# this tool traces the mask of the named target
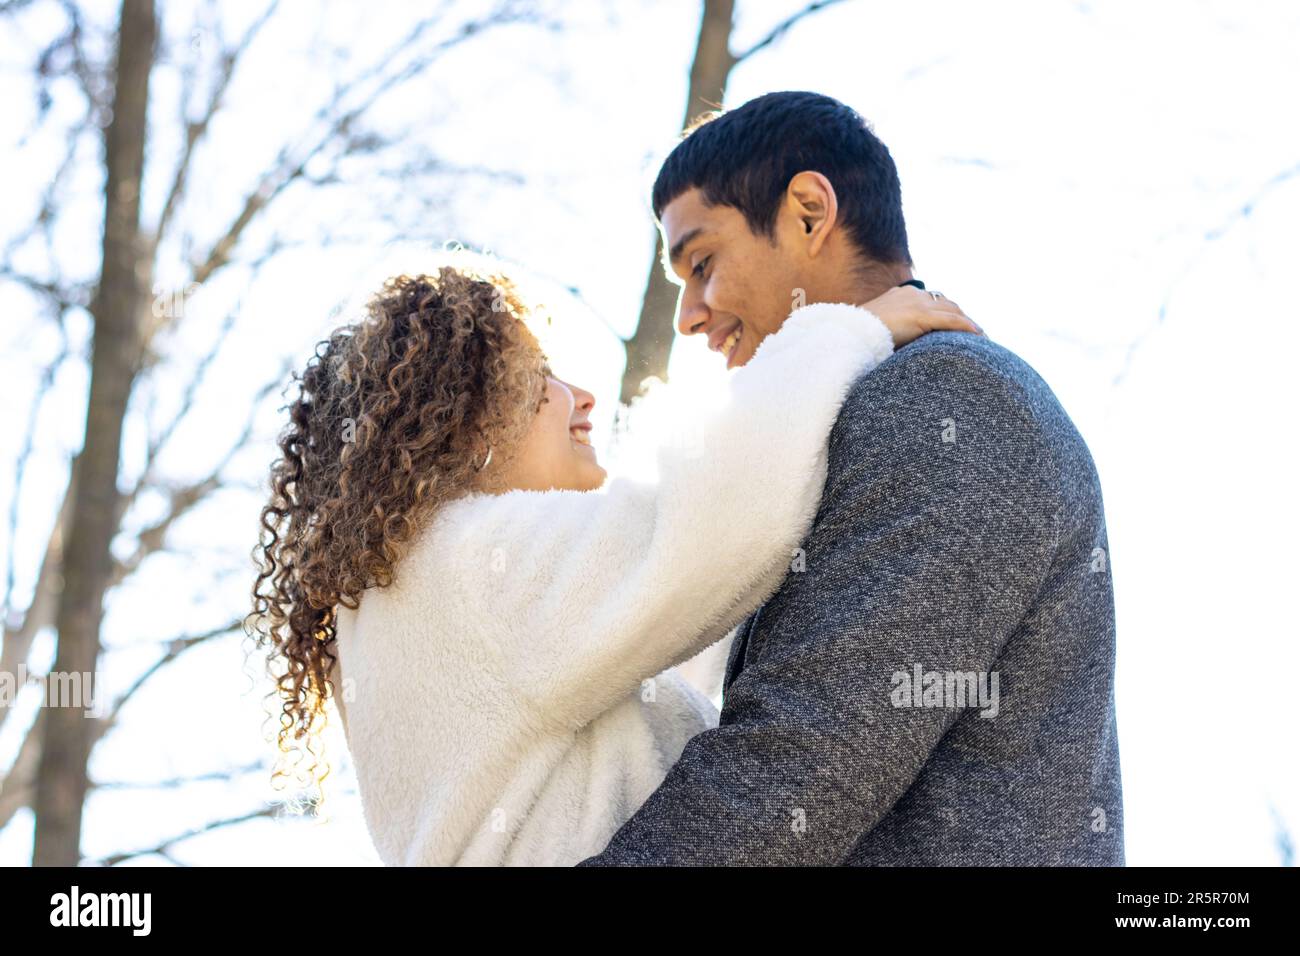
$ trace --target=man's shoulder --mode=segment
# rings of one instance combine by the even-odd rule
[[[894,352],[886,361],[857,379],[849,390],[846,405],[871,399],[881,391],[912,393],[919,395],[946,394],[997,389],[1024,400],[1056,400],[1046,383],[1030,365],[1012,351],[984,336],[955,332],[932,332],[917,339]]]
[[[1029,363],[1009,349],[984,336],[953,332],[935,332],[924,335],[898,350],[885,361],[855,379],[848,392],[836,423],[839,432],[855,424],[918,416],[952,418],[964,411],[1001,428],[1019,428],[1036,432],[1048,440],[1079,441],[1075,427],[1050,386]]]
[[[1044,482],[1059,484],[1066,475],[1074,493],[1100,498],[1095,465],[1085,442],[1050,386],[1024,359],[986,337],[963,333],[935,332],[920,337],[853,382],[831,432],[829,467],[832,486],[841,472],[870,457],[887,454],[896,461],[930,462],[937,442],[955,454],[948,456],[949,463],[998,461],[999,467],[1034,474]]]

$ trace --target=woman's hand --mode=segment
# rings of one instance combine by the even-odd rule
[[[968,317],[955,302],[946,298],[934,298],[929,292],[909,285],[895,287],[861,306],[876,315],[891,333],[896,349],[931,331],[942,330],[970,332],[983,335],[982,329]]]

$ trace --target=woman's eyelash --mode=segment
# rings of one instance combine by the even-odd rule
[[[692,274],[698,276],[702,276],[704,266],[711,260],[711,255],[701,260],[692,270]]]

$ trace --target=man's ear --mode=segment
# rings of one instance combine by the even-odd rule
[[[808,256],[813,257],[818,254],[837,221],[838,205],[834,188],[824,175],[815,171],[803,171],[793,176],[787,188],[786,205],[791,221],[798,230],[798,238],[806,245]]]

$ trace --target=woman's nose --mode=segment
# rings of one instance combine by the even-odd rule
[[[575,399],[575,406],[589,412],[594,407],[595,401],[595,396],[586,390],[576,386],[572,386]]]
[[[586,390],[578,386],[568,382],[563,383],[569,390],[573,397],[575,409],[582,409],[589,412],[594,406],[595,402],[595,396]]]

